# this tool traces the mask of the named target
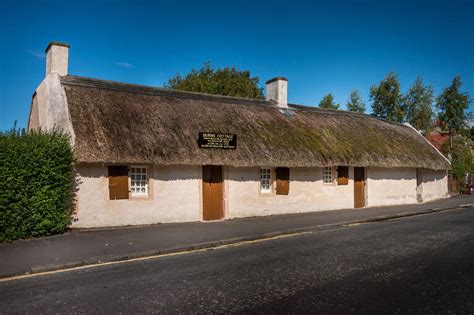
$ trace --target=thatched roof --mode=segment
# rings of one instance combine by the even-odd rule
[[[148,163],[170,165],[198,165],[275,166],[300,167],[342,165],[392,167],[416,167],[434,169],[448,169],[449,163],[426,140],[410,127],[385,121],[363,114],[323,109],[290,104],[288,110],[281,110],[271,102],[177,91],[70,76],[62,77],[75,136],[75,151],[78,162],[103,163]],[[212,132],[237,134],[237,146],[236,150],[200,149],[197,142],[199,132]]]

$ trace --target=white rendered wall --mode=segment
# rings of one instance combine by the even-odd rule
[[[422,182],[420,186],[423,202],[425,202],[437,199],[443,198],[448,196],[447,173],[445,170],[438,171],[426,169],[420,170],[422,178]]]
[[[78,220],[72,223],[72,227],[80,228],[134,225],[175,222],[198,221],[202,220],[201,201],[201,166],[190,166],[148,167],[148,171],[153,177],[149,186],[151,190],[149,200],[109,200],[109,184],[107,175],[108,171],[107,166],[82,165],[76,168],[81,182],[78,193],[78,202],[75,216]]]
[[[290,168],[290,182],[289,195],[264,194],[260,192],[259,168],[228,167],[226,185],[227,193],[226,208],[226,217],[230,218],[271,215],[275,214],[296,213],[308,212],[348,208],[353,208],[354,204],[353,193],[353,169],[351,166],[349,176],[349,185],[323,184],[322,177],[322,168]]]
[[[78,193],[78,202],[75,216],[78,220],[73,223],[72,227],[99,227],[197,221],[202,221],[202,166],[147,166],[150,177],[150,197],[146,200],[109,200],[107,166],[91,165],[79,165],[77,169],[81,182]],[[224,186],[225,218],[231,218],[307,212],[353,208],[354,204],[354,196],[353,167],[349,168],[349,185],[322,184],[322,168],[291,168],[289,195],[264,194],[260,192],[259,168],[241,167],[224,167]],[[416,170],[403,168],[386,169],[370,167],[367,171],[366,198],[368,206],[378,206],[416,203]],[[423,188],[423,197],[425,201],[441,198],[447,195],[446,172],[425,170]]]
[[[272,82],[266,84],[266,100],[272,100],[277,102],[278,106],[285,108],[289,107],[288,106],[288,84],[287,80],[281,79],[279,79]]]
[[[35,94],[32,99],[28,124],[28,131],[32,130],[36,130],[40,129],[40,116],[38,102],[38,96]]]
[[[51,73],[43,80],[36,90],[32,101],[28,126],[28,130],[39,129],[46,130],[50,130],[54,128],[62,130],[71,136],[71,143],[74,144],[75,137],[70,118],[66,95],[63,87],[60,81],[60,76],[56,73]]]
[[[417,203],[416,189],[417,187],[416,172],[416,168],[386,168],[368,167],[366,170],[366,205],[370,207],[375,206],[395,205],[404,204]]]
[[[64,46],[55,45],[51,45],[48,49],[46,55],[46,76],[52,73],[56,73],[61,76],[66,76],[68,73],[68,52],[69,48]]]

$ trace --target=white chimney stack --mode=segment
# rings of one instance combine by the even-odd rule
[[[64,76],[68,75],[68,51],[70,46],[68,44],[59,42],[50,42],[46,50],[46,76],[52,73],[56,73],[60,75],[60,76]]]
[[[287,92],[288,88],[288,80],[283,77],[278,77],[271,79],[266,82],[266,100],[275,101],[279,107],[284,108],[288,108]]]

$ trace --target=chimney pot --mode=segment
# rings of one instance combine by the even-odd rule
[[[70,46],[68,44],[60,42],[53,42],[55,41],[49,43],[45,51],[46,53],[46,76],[52,73],[56,73],[60,75],[60,76],[64,76],[68,75],[68,51]]]
[[[284,108],[288,108],[287,93],[288,86],[288,82],[287,78],[281,77],[277,77],[272,79],[271,79],[266,82],[266,100],[275,101],[279,107]]]

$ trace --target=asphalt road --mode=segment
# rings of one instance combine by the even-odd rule
[[[474,209],[470,208],[368,224],[314,231],[307,234],[232,247],[147,260],[116,264],[4,282],[0,282],[0,313],[224,313],[463,313],[474,313]]]

